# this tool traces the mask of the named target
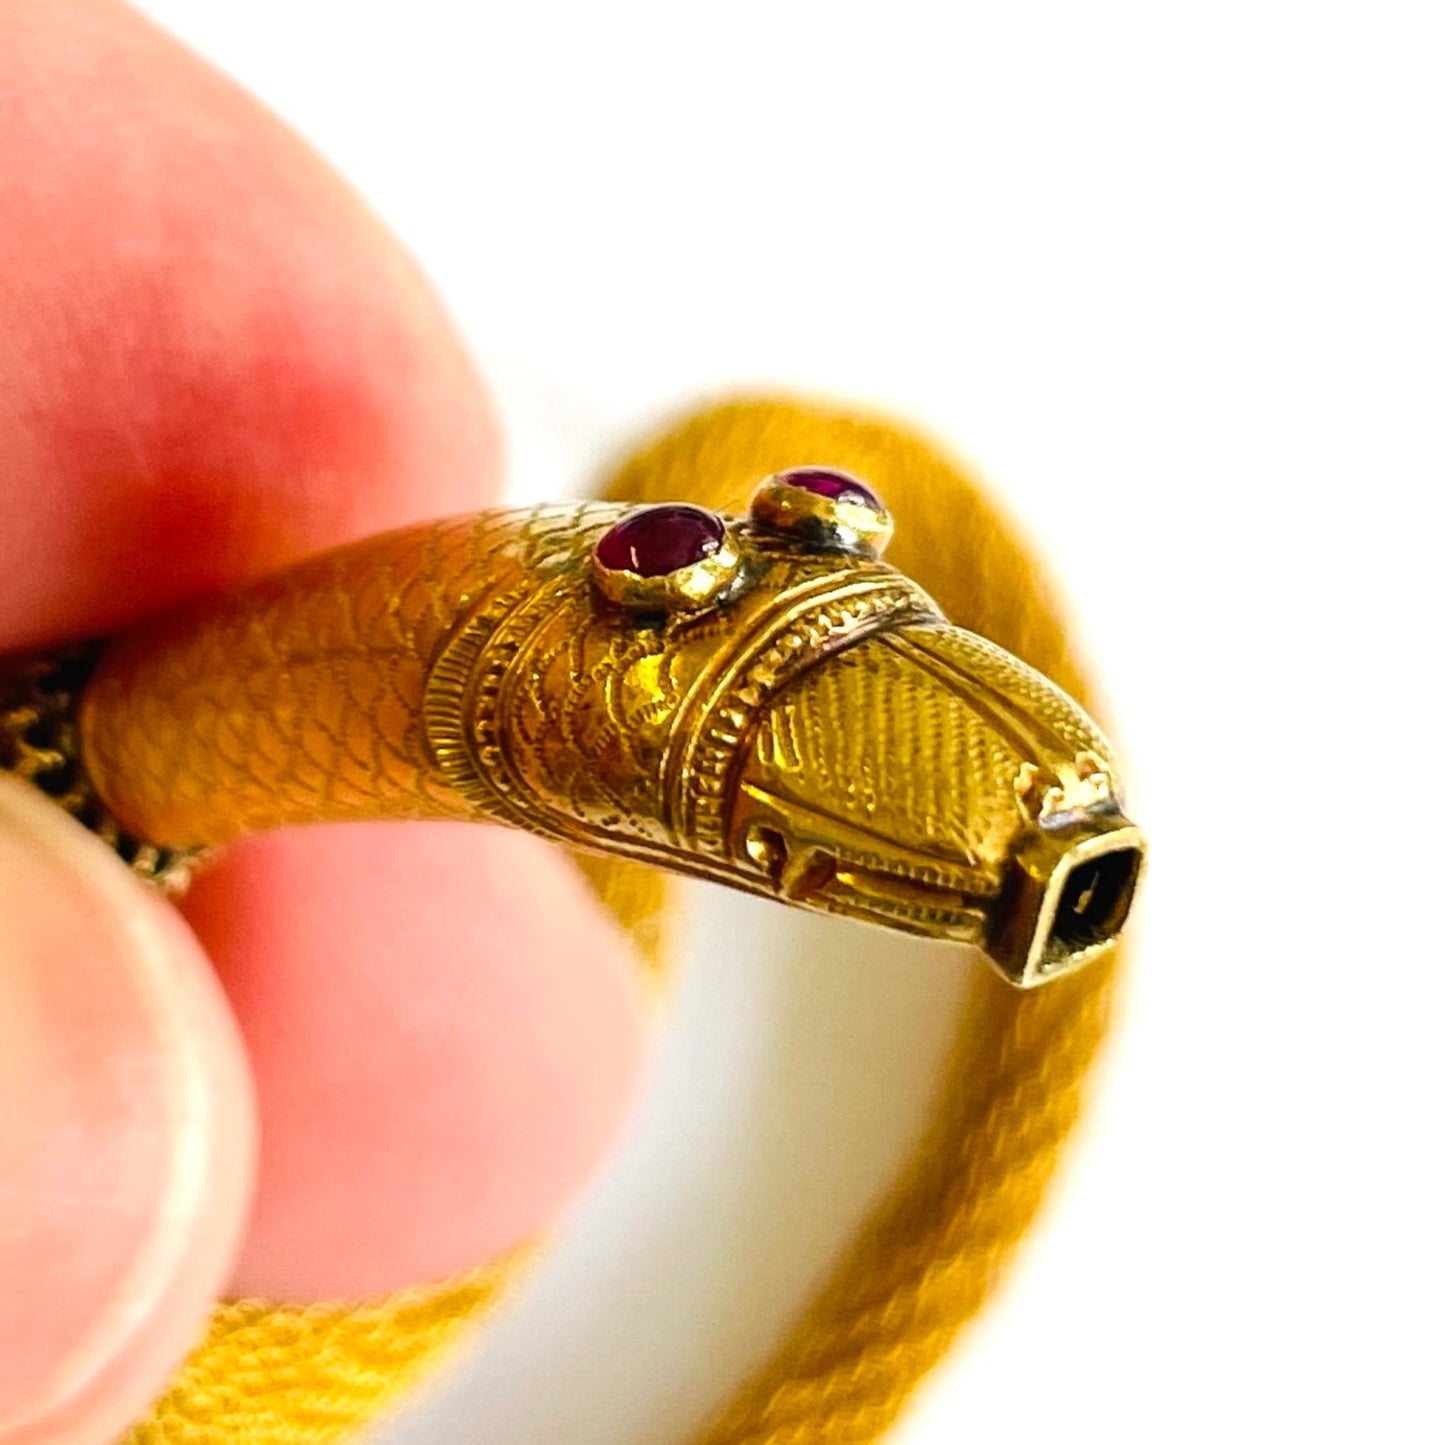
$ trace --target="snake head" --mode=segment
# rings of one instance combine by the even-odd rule
[[[1125,818],[1107,741],[1074,701],[1004,650],[945,621],[931,601],[875,571],[876,591],[857,590],[881,557],[893,524],[877,493],[847,473],[809,467],[769,478],[752,499],[749,535],[754,552],[835,560],[838,610],[816,594],[800,609],[797,585],[783,582],[754,628],[768,641],[744,676],[745,707],[733,710],[723,731],[735,750],[722,766],[722,835],[729,860],[781,900],[923,935],[980,945],[1009,981],[1027,987],[1075,970],[1101,953],[1119,935],[1132,903],[1144,853],[1139,831]],[[728,549],[725,567],[696,581],[726,595],[747,543]]]
[[[875,493],[847,474],[813,468],[768,479],[743,517],[724,517],[679,503],[632,509],[600,504],[538,523],[522,602],[506,597],[459,634],[436,674],[459,682],[435,695],[433,749],[483,812],[583,848],[630,856],[790,903],[925,936],[979,945],[1011,982],[1026,987],[1069,972],[1099,955],[1124,926],[1142,861],[1142,838],[1123,814],[1108,743],[1079,707],[1048,681],[994,644],[949,623],[923,589],[880,559],[892,522]]]

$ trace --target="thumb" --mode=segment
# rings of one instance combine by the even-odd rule
[[[199,944],[169,907],[130,878],[119,861],[30,786],[0,777],[0,1445],[88,1444],[111,1441],[164,1387],[168,1374],[197,1340],[216,1295],[225,1284],[246,1218],[253,1171],[254,1111],[250,1081],[237,1033]]]

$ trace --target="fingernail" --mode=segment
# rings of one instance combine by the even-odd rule
[[[0,779],[0,1439],[95,1438],[126,1423],[125,1411],[143,1405],[205,1316],[205,1291],[217,1287],[227,1268],[208,1232],[237,1235],[245,1166],[217,1160],[217,1149],[246,1154],[248,1086],[234,1039],[219,1064],[203,1055],[218,1036],[223,1057],[228,1026],[197,945],[164,905],[143,893],[110,856],[32,788]],[[158,1312],[174,1304],[178,1285],[189,1317],[158,1322]],[[53,1435],[55,1420],[75,1413],[75,1434]],[[183,1279],[193,1267],[209,1273],[199,1292]],[[223,1176],[220,1220],[210,1219],[219,1174]],[[119,1361],[126,1363],[123,1380],[110,1378]]]

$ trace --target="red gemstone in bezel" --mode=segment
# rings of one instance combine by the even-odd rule
[[[881,514],[886,510],[880,497],[866,482],[841,469],[821,467],[800,467],[776,474],[773,480],[780,484],[798,488],[834,501],[855,503],[864,505]]]
[[[596,544],[595,556],[600,565],[614,571],[626,571],[642,577],[659,577],[695,565],[720,550],[726,532],[722,519],[714,513],[693,505],[669,503],[640,508],[615,523]]]

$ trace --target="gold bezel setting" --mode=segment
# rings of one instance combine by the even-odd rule
[[[832,467],[801,467],[770,475],[759,484],[751,498],[750,511],[753,523],[766,530],[793,538],[811,546],[877,558],[883,553],[894,531],[891,516],[880,501],[864,500],[877,497],[870,486],[848,473]],[[835,497],[811,489],[792,478],[835,478],[845,495]]]
[[[612,604],[630,612],[643,613],[699,612],[719,605],[736,595],[743,580],[743,555],[730,520],[696,508],[663,506],[636,509],[614,525],[593,550],[591,561],[593,579],[599,592]],[[691,563],[653,574],[609,564],[604,558],[605,544],[619,529],[637,524],[658,513],[692,511],[716,524],[716,538],[712,549]]]

